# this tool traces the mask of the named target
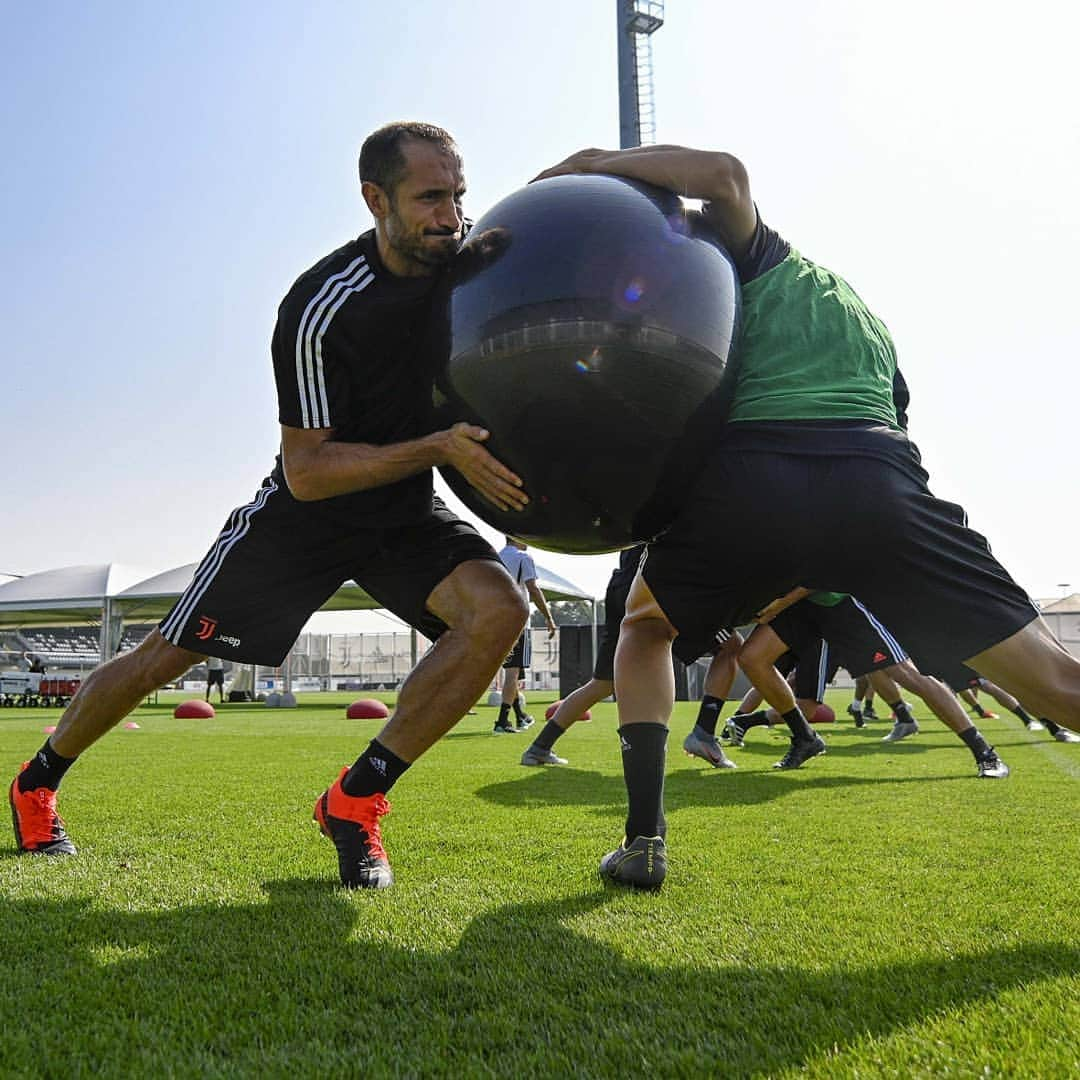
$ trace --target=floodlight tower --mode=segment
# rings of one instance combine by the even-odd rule
[[[654,100],[651,35],[664,24],[664,0],[616,0],[617,12],[620,145],[623,149],[655,142],[655,104]]]

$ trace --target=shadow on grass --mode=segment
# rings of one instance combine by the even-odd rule
[[[5,1025],[0,1061],[5,1076],[47,1061],[50,1074],[165,1075],[328,1075],[331,1069],[350,1075],[746,1075],[798,1069],[810,1059],[949,1013],[960,1013],[1007,990],[1078,972],[1080,953],[1070,942],[1052,942],[858,968],[804,970],[796,964],[756,967],[705,962],[687,967],[658,954],[656,964],[638,962],[575,929],[574,920],[601,913],[636,938],[665,898],[629,897],[603,891],[548,902],[512,904],[474,917],[455,946],[444,950],[388,944],[381,923],[394,894],[351,896],[321,881],[294,880],[267,884],[268,903],[137,912],[108,911],[86,900],[61,902],[0,900],[0,936],[6,943],[0,1009],[21,1023]]]
[[[949,781],[965,781],[972,777],[949,774],[891,778],[871,778],[824,772],[825,761],[816,761],[808,767],[793,771],[746,772],[689,767],[669,770],[665,778],[665,801],[669,810],[688,803],[723,805],[758,805],[782,798],[795,792]],[[476,797],[497,805],[522,806],[542,804],[605,807],[625,804],[626,791],[622,777],[569,767],[522,770],[523,775],[477,788]]]

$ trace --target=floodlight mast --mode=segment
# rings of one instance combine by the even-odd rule
[[[653,143],[655,139],[655,106],[653,82],[651,35],[664,23],[664,0],[616,0],[617,12],[620,148],[624,149]]]

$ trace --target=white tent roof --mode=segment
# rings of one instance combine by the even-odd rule
[[[55,626],[100,621],[107,598],[127,622],[151,622],[162,619],[192,579],[198,563],[191,563],[149,576],[146,571],[122,564],[110,563],[57,568],[0,583],[0,627]],[[337,611],[378,609],[381,605],[351,580],[335,592],[320,610]],[[563,578],[537,565],[538,584],[548,600],[584,599],[592,601],[591,594]]]
[[[111,563],[70,566],[35,573],[0,584],[0,626],[42,626],[99,621],[104,601],[146,577],[146,570],[122,564]]]
[[[1062,614],[1073,614],[1080,613],[1080,593],[1074,593],[1063,598],[1052,600],[1037,601],[1043,613]]]

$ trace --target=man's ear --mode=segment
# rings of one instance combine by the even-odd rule
[[[386,192],[378,185],[370,181],[363,181],[361,185],[362,195],[369,210],[377,221],[382,221],[389,215],[391,207],[390,199]]]

